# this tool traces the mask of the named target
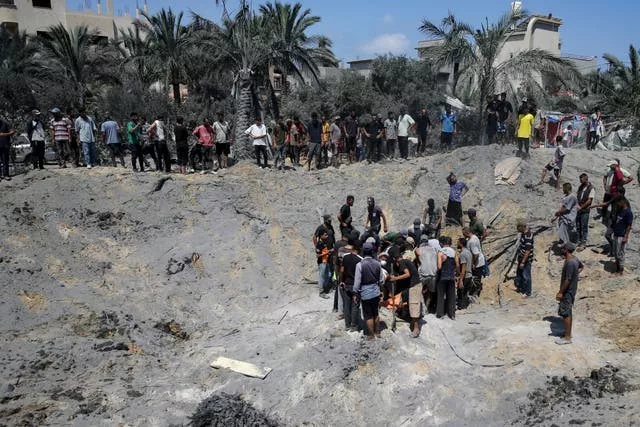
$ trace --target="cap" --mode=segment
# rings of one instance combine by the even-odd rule
[[[423,234],[420,238],[420,242],[428,242],[429,238],[427,235]]]
[[[41,114],[39,110],[35,109],[33,111],[32,109],[32,114],[36,115],[40,115]]]
[[[419,225],[421,224],[421,220],[419,218],[415,218],[417,219],[414,219],[413,224],[415,225]]]
[[[375,250],[374,244],[367,242],[363,245],[363,251],[367,252],[371,252]]]
[[[477,213],[475,209],[473,208],[469,209],[468,209],[467,213],[469,214],[467,215],[473,215],[474,217]]]
[[[565,248],[570,252],[574,252],[576,248],[576,245],[572,242],[570,241],[565,243]]]
[[[619,164],[620,163],[616,160],[613,160],[609,162],[608,165],[608,166],[612,166],[613,165],[618,166]]]
[[[410,236],[406,238],[406,242],[411,244],[415,246],[415,241],[413,237]]]
[[[56,107],[52,109],[51,112],[51,113],[56,114],[60,114],[61,112],[62,111],[58,108]]]
[[[366,243],[368,243],[374,245],[375,243],[376,242],[374,237],[368,237],[365,242]]]

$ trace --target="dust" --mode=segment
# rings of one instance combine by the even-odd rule
[[[614,340],[614,341],[621,351],[625,352],[629,352],[640,348],[640,334],[637,333],[640,329],[640,316],[631,316],[633,317],[620,318],[614,319],[605,323],[599,330],[600,335]]]

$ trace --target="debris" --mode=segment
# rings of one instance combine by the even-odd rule
[[[495,181],[495,185],[514,185],[519,177],[521,172],[521,159],[517,157],[511,157],[505,159],[498,163],[495,167],[494,173]]]
[[[172,180],[172,177],[168,176],[167,176],[159,179],[154,186],[151,192],[149,193],[157,192],[161,190],[166,182],[169,180]]]
[[[194,427],[215,427],[238,426],[247,426],[274,427],[279,426],[277,422],[271,419],[261,411],[256,409],[249,403],[243,400],[240,396],[222,393],[212,395],[200,403],[195,412],[190,418],[191,422],[190,425]]]
[[[229,369],[247,376],[263,379],[273,370],[267,367],[262,368],[250,363],[236,360],[220,356],[216,360],[211,363],[211,366],[216,369],[223,368]]]
[[[129,346],[122,342],[115,343],[112,341],[107,341],[103,343],[93,345],[94,350],[101,352],[114,351],[129,351]]]
[[[154,327],[168,334],[170,334],[182,340],[189,340],[189,334],[184,331],[179,323],[175,322],[175,320],[170,320],[172,321],[164,322],[162,321],[155,324]]]
[[[282,321],[283,321],[285,317],[288,313],[288,311],[285,311],[285,312],[281,318],[278,322],[277,324],[280,325]]]

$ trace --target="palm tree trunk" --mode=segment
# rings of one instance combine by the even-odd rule
[[[181,101],[180,84],[178,83],[172,83],[173,91],[174,102],[179,106],[181,105]]]
[[[242,159],[252,157],[252,146],[251,142],[243,132],[251,125],[252,100],[251,83],[250,78],[246,77],[244,79],[242,73],[238,80],[239,90],[239,96],[237,97],[236,112],[235,139],[235,157]]]

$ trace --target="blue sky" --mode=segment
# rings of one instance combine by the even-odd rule
[[[423,36],[417,29],[423,18],[438,22],[451,10],[459,19],[477,27],[486,18],[495,19],[510,7],[509,0],[331,0],[302,0],[303,5],[322,18],[322,22],[315,27],[316,32],[329,36],[334,41],[334,50],[338,58],[344,61],[367,58],[386,53],[404,54],[415,56],[414,47]],[[638,21],[640,14],[640,0],[609,0],[605,2],[592,0],[523,0],[523,7],[531,13],[546,14],[550,13],[564,20],[561,28],[562,52],[588,56],[601,56],[605,53],[612,53],[627,62],[629,43],[640,49],[640,32]],[[222,10],[215,7],[215,0],[147,0],[151,11],[170,6],[187,12],[191,10],[212,18],[219,18]],[[115,11],[135,10],[135,0],[114,0]],[[70,8],[93,3],[94,9],[98,0],[66,0]],[[226,0],[232,10],[237,4],[238,0]],[[260,5],[263,1],[254,1],[254,5]]]

